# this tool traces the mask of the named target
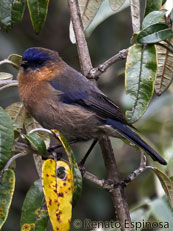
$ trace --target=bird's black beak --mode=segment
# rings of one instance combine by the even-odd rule
[[[21,65],[23,68],[27,68],[29,66],[29,62],[27,60],[23,60],[21,63]]]

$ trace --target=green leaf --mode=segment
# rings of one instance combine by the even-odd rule
[[[29,9],[30,16],[35,33],[38,34],[40,33],[45,23],[48,11],[49,0],[27,0],[28,9]]]
[[[109,2],[109,0],[104,0],[98,11],[96,15],[86,30],[86,35],[88,36],[92,35],[91,34],[95,29],[98,25],[99,25],[109,17],[114,14],[116,14],[129,6],[129,1],[125,1],[125,2],[118,10],[114,11],[111,8]]]
[[[172,32],[170,28],[165,24],[159,23],[149,26],[141,31],[137,36],[137,42],[143,44],[147,44],[154,43],[165,40],[172,36]]]
[[[160,22],[164,19],[164,16],[165,12],[159,11],[153,11],[147,15],[144,19],[142,25],[142,29],[144,29],[151,25],[156,24]]]
[[[148,14],[153,11],[156,11],[160,10],[162,6],[162,1],[164,0],[146,0],[145,12],[145,16]]]
[[[22,56],[15,54],[13,54],[8,57],[8,58],[1,61],[0,60],[0,65],[4,64],[8,64],[12,66],[17,69],[19,69],[20,64],[22,60]]]
[[[78,164],[74,165],[73,169],[74,177],[74,186],[73,199],[72,204],[73,202],[73,206],[75,206],[79,199],[81,195],[82,191],[82,186],[83,182],[82,181],[82,177],[81,172],[78,167],[77,165]]]
[[[37,182],[36,180],[27,193],[22,207],[21,222],[20,220],[21,231],[29,230],[46,231],[47,231],[48,219],[49,219],[47,209],[45,205],[44,199],[44,195],[42,187],[41,181],[40,178]]]
[[[10,117],[7,112],[5,112],[0,106],[0,169],[4,169],[3,168],[12,155],[12,147],[14,138],[14,134],[13,125]]]
[[[129,50],[126,63],[125,78],[125,83],[126,93],[129,94],[133,101],[131,110],[127,111],[126,112],[126,118],[129,123],[133,123],[135,122],[143,115],[147,108],[151,100],[153,94],[154,86],[156,75],[157,68],[156,61],[156,50],[154,45],[148,45],[144,49],[142,45],[137,44],[129,48]]]
[[[25,116],[24,127],[27,133],[30,132],[35,129],[39,129],[40,128],[41,130],[42,126],[28,113],[27,112]],[[39,135],[44,141],[45,142],[47,147],[49,147],[50,142],[50,138],[49,134],[43,131],[39,131],[37,132]]]
[[[0,73],[0,80],[12,80],[13,79],[13,75],[11,73],[1,72]]]
[[[140,208],[130,213],[131,218],[133,223],[137,225],[137,224],[141,224],[135,228],[138,228],[133,230],[137,230],[139,231],[143,229],[142,225],[141,225],[144,220],[145,222],[149,219],[151,212],[150,208],[147,212],[146,209],[142,208]]]
[[[167,0],[162,0],[162,5],[164,5]]]
[[[173,221],[172,216],[173,218],[173,212],[172,212],[170,207],[168,205],[163,199],[164,198],[158,198],[156,199],[152,201],[151,201],[149,205],[152,211],[152,216],[154,216],[157,220],[158,221],[163,222],[164,227],[165,228],[160,230],[172,230],[173,226]]]
[[[27,112],[25,118],[24,123],[24,127],[27,133],[33,130],[34,129],[42,128],[40,124],[28,113]],[[42,164],[43,162],[42,157],[36,154],[36,155],[34,154],[33,156],[34,160],[39,176],[41,176],[42,172]],[[50,141],[50,137],[48,133],[41,131],[39,131],[37,132],[39,136],[43,139],[45,143],[47,148],[49,147]]]
[[[13,170],[9,169],[2,173],[2,174],[0,178],[0,230],[7,219],[10,207],[13,196],[15,185],[15,175]]]
[[[12,19],[11,18],[12,4],[13,0],[0,0],[0,24],[4,30],[7,30],[11,28]]]
[[[15,24],[21,22],[23,18],[25,7],[26,0],[13,0],[12,9],[12,24]]]
[[[10,56],[9,54],[8,60],[12,62],[11,64],[16,68],[19,69],[20,65],[22,61],[22,56],[17,54],[11,54]]]
[[[173,209],[173,181],[171,181],[171,179],[161,171],[158,169],[154,167],[151,167],[151,168],[155,173],[159,179],[162,186],[169,199],[170,204]]]
[[[27,140],[31,143],[31,145],[37,149],[40,153],[40,154],[45,155],[46,155],[46,146],[43,139],[37,134],[35,133],[30,133],[30,134],[25,136]]]
[[[73,200],[73,204],[74,206],[77,202],[81,194],[82,190],[82,176],[77,163],[73,152],[64,136],[60,132],[56,130],[52,130],[52,131],[56,138],[58,138],[65,150],[68,157],[69,162],[72,168],[73,175],[74,179],[74,185]]]

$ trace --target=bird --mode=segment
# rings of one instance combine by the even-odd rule
[[[17,78],[18,80],[19,95],[27,111],[46,129],[57,129],[64,135],[69,143],[81,141],[87,141],[93,139],[98,139],[103,136],[118,137],[124,138],[145,151],[145,153],[149,154],[154,161],[158,161],[161,165],[166,165],[167,163],[160,155],[139,136],[133,126],[127,123],[124,115],[119,107],[109,98],[94,84],[83,75],[63,61],[58,52],[48,49],[40,47],[32,47],[25,50],[22,59]]]

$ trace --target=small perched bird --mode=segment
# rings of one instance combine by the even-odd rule
[[[123,137],[141,148],[155,160],[164,165],[168,164],[161,156],[137,135],[133,130],[132,126],[128,124],[118,106],[83,75],[71,67],[62,60],[57,52],[48,49],[37,47],[27,49],[24,53],[18,76],[20,97],[29,113],[45,128],[50,129],[59,129],[69,142],[80,141],[86,141],[95,138],[99,139],[102,136]]]

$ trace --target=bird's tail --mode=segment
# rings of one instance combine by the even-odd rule
[[[168,163],[152,148],[144,141],[134,132],[126,125],[118,121],[110,119],[107,119],[107,120],[106,124],[111,125],[114,129],[118,130],[119,133],[130,141],[135,144],[141,148],[145,151],[151,156],[154,161],[158,161],[160,164],[165,165]]]

